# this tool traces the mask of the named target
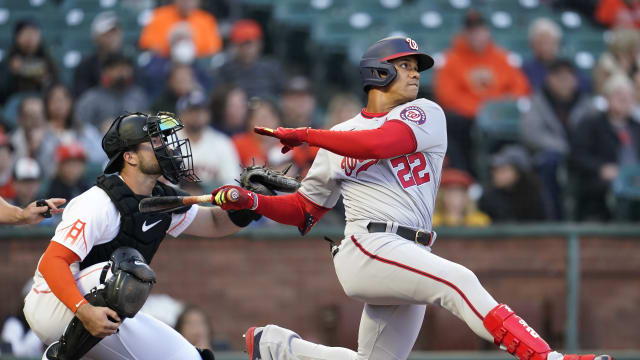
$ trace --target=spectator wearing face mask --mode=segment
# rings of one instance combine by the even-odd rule
[[[180,69],[180,74],[176,74],[174,70],[180,68],[189,67],[191,72],[192,79],[182,79],[188,81],[191,87],[187,93],[199,87],[208,93],[212,86],[212,80],[208,73],[199,63],[195,62],[196,58],[196,50],[191,36],[192,29],[188,23],[183,22],[175,25],[169,33],[170,49],[170,54],[166,56],[155,52],[151,57],[148,63],[141,67],[139,73],[142,85],[149,96],[157,101],[166,95],[166,91],[171,87],[175,88],[176,84],[172,82],[171,76],[178,75],[184,75]],[[177,98],[172,100],[172,104],[169,108],[161,109],[166,111],[170,108],[174,108]],[[162,102],[166,102],[164,98]]]
[[[263,47],[263,33],[260,24],[254,20],[248,19],[243,19],[235,22],[231,30],[231,49],[232,57],[218,70],[218,77],[221,82],[233,84],[242,88],[247,94],[249,98],[256,97],[266,98],[279,96],[284,86],[283,79],[285,78],[279,63],[263,57],[262,53]]]
[[[133,65],[128,58],[121,55],[116,54],[108,57],[103,66],[101,77],[100,85],[87,90],[79,99],[76,105],[75,117],[76,121],[89,123],[104,131],[103,124],[111,121],[116,117],[125,112],[130,112],[145,111],[149,109],[149,102],[146,94],[134,81]]]
[[[222,40],[219,34],[218,29],[217,22],[214,16],[205,11],[199,9],[200,4],[200,0],[174,0],[172,4],[167,5],[156,8],[153,12],[151,21],[146,25],[142,31],[139,42],[140,48],[150,50],[168,58],[171,52],[171,46],[168,35],[174,26],[179,23],[184,22],[188,23],[191,29],[191,38],[195,48],[195,56],[199,57],[211,55],[219,51],[222,47]]]

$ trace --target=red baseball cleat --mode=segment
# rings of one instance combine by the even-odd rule
[[[260,340],[263,327],[250,327],[243,336],[245,339],[245,350],[249,355],[251,360],[261,360],[259,345]]]

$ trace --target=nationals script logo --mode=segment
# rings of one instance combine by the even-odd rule
[[[425,123],[426,119],[426,115],[423,109],[417,106],[408,106],[400,112],[400,117],[404,120],[412,122],[421,125]]]
[[[366,170],[370,167],[376,164],[378,161],[377,159],[371,160],[360,160],[348,157],[343,157],[341,164],[341,169],[343,169],[346,176],[351,176],[351,175],[355,169],[355,178],[361,172]],[[356,171],[359,164],[360,166]]]

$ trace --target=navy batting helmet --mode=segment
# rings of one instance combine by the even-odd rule
[[[418,71],[421,72],[433,66],[434,62],[433,58],[425,53],[419,52],[417,43],[412,39],[408,37],[389,37],[378,41],[368,48],[361,58],[360,65],[360,74],[365,92],[371,86],[376,86],[383,87],[389,84],[395,79],[397,72],[395,68],[388,60],[392,60],[398,58],[412,55],[416,56],[418,63]],[[382,72],[386,77],[380,76]]]

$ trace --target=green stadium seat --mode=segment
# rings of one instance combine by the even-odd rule
[[[56,3],[52,0],[3,0],[0,4],[0,6],[5,7],[11,9],[15,11],[28,11],[49,12],[56,9],[57,7]]]
[[[528,98],[522,98],[518,100],[509,99],[490,101],[484,103],[476,117],[475,124],[473,131],[474,147],[476,150],[476,166],[478,170],[478,177],[482,180],[488,180],[489,159],[490,154],[496,151],[500,145],[507,143],[517,143],[519,139],[519,131],[521,114],[525,111],[527,106],[530,105]]]
[[[613,183],[612,188],[615,199],[615,215],[618,220],[622,220],[631,221],[640,219],[640,164],[636,164],[634,165],[630,165],[622,166],[618,176]]]

